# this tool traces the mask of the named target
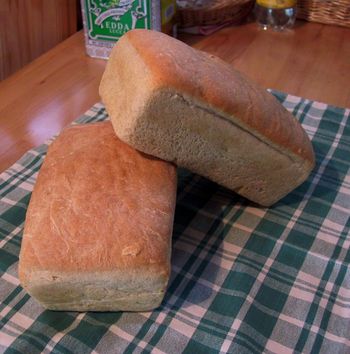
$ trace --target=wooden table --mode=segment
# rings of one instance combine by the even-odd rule
[[[344,107],[350,107],[350,29],[303,22],[298,22],[294,30],[288,33],[278,33],[259,30],[254,23],[224,29],[208,37],[182,35],[180,39],[198,48],[217,55],[248,75],[264,87],[276,89],[296,95]],[[0,171],[5,170],[29,149],[40,144],[63,128],[99,100],[98,85],[105,66],[105,61],[93,59],[86,56],[84,50],[83,34],[79,32],[57,46],[12,76],[0,83]]]

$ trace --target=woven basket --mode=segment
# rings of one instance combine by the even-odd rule
[[[236,0],[202,1],[201,5],[198,5],[198,1],[194,0],[190,0],[186,1],[178,1],[178,20],[179,26],[184,28],[189,27],[197,26],[218,25],[230,21],[231,24],[236,24],[240,23],[245,19],[252,9],[254,5],[255,0]]]
[[[325,0],[297,0],[297,17],[305,20],[322,23],[350,27],[350,0],[337,0],[333,1]]]

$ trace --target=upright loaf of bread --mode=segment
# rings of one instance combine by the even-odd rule
[[[122,142],[116,137],[110,122],[69,127],[51,145],[38,177],[27,212],[19,264],[19,277],[24,288],[46,308],[56,310],[89,311],[146,311],[159,306],[163,298],[170,272],[171,239],[176,193],[176,170],[173,165],[136,151]]]
[[[175,163],[231,189],[255,202],[268,206],[277,201],[299,185],[307,178],[314,165],[314,154],[310,141],[298,121],[271,95],[218,58],[192,48],[181,42],[162,33],[145,30],[134,30],[125,34],[118,42],[112,52],[100,85],[100,94],[112,121],[115,132],[123,141],[142,151]]]

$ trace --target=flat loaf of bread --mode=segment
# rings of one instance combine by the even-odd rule
[[[122,142],[116,137],[110,122],[73,126],[64,130],[49,148],[47,156],[40,171],[27,212],[19,264],[19,275],[22,286],[46,308],[56,310],[89,311],[147,311],[159,306],[163,298],[170,272],[171,239],[176,195],[176,168],[171,164],[138,152]]]
[[[114,129],[120,139],[137,149],[144,152],[175,163],[231,189],[253,201],[266,206],[273,204],[303,182],[308,176],[314,165],[314,153],[307,135],[299,123],[273,96],[218,58],[190,47],[183,43],[162,33],[146,30],[132,30],[124,35],[114,47],[100,85],[100,94],[112,121]]]

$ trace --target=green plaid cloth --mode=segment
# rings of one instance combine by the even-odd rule
[[[20,287],[17,274],[18,257],[26,211],[33,186],[47,149],[47,144],[31,150],[9,169],[0,175],[0,351],[7,353],[142,353],[280,353],[350,353],[350,274],[349,270],[350,184],[350,110],[338,108],[288,95],[274,92],[275,96],[300,120],[313,142],[317,164],[309,179],[301,186],[271,208],[263,208],[253,205],[243,198],[205,179],[180,169],[173,240],[172,273],[169,287],[161,307],[153,312],[143,313],[83,313],[46,311]],[[101,104],[97,104],[76,122],[87,123],[106,119],[106,112]]]

